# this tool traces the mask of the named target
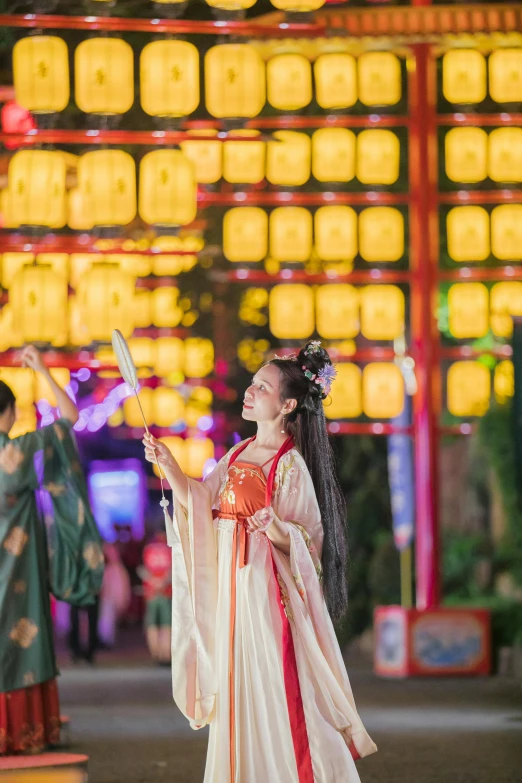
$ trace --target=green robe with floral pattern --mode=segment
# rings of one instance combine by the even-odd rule
[[[61,418],[55,423],[13,439],[0,432],[0,692],[6,692],[47,681],[58,674],[55,658],[49,596],[50,591],[59,599],[78,605],[91,604],[100,590],[103,573],[103,555],[100,537],[89,505],[86,484],[70,422]],[[43,452],[43,479],[41,487],[47,491],[51,499],[43,519],[37,505],[36,490],[40,487],[34,460],[36,452]]]

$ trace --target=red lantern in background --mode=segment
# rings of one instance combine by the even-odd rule
[[[36,128],[36,124],[34,118],[30,112],[18,104],[13,99],[5,103],[1,111],[1,122],[3,133],[25,133]],[[24,144],[22,142],[17,141],[10,142],[5,140],[4,144],[7,149],[16,149]]]

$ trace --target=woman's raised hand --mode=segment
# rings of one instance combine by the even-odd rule
[[[274,520],[275,516],[274,512],[271,506],[259,510],[251,517],[248,520],[249,527],[252,532],[265,532]]]
[[[32,369],[37,372],[44,373],[48,370],[41,355],[37,348],[33,345],[28,345],[21,351],[20,360],[24,366]]]
[[[174,459],[168,447],[149,433],[145,433],[142,441],[145,448],[145,456],[146,460],[152,463],[157,463],[163,466],[167,466],[172,463]]]

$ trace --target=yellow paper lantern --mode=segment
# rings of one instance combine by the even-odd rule
[[[34,371],[29,368],[10,368],[0,367],[0,379],[10,387],[16,399],[16,408],[25,409],[31,408],[35,400],[35,378]]]
[[[81,157],[78,166],[78,178],[79,186],[89,219],[93,226],[105,226],[126,225],[134,220],[136,213],[136,172],[134,160],[129,154],[121,150],[96,150],[87,153]]]
[[[225,214],[223,225],[223,253],[230,262],[260,262],[266,257],[268,250],[268,215],[264,210],[258,207],[239,207],[228,210]]]
[[[313,219],[310,211],[302,207],[278,207],[271,212],[269,221],[270,227],[269,234],[270,238],[269,247],[270,256],[278,261],[299,263],[303,263],[309,260],[312,252],[313,240]]]
[[[18,225],[35,225],[61,229],[66,224],[66,165],[63,157],[59,152],[43,150],[23,150],[16,153],[10,160],[8,174],[8,195],[13,216]]]
[[[93,228],[92,215],[89,214],[84,196],[78,187],[69,189],[67,199],[68,203],[67,216],[67,224],[71,229],[79,231],[88,231]]]
[[[389,52],[368,52],[362,54],[358,59],[358,89],[360,101],[367,106],[385,106],[397,104],[400,100],[402,95],[400,58]]]
[[[311,171],[311,139],[307,134],[290,131],[277,131],[272,135],[279,141],[270,141],[267,145],[267,168],[266,177],[271,184],[282,186],[301,186],[308,181]]]
[[[4,253],[2,256],[2,270],[1,281],[3,289],[9,289],[16,274],[26,265],[32,263],[35,259],[34,254],[30,253],[15,252],[13,253]]]
[[[362,131],[357,138],[357,179],[363,184],[389,185],[395,183],[399,177],[400,157],[400,143],[396,134],[389,130],[372,129]]]
[[[32,407],[28,409],[17,408],[16,413],[16,420],[14,425],[9,434],[10,439],[14,439],[29,432],[34,432],[37,427],[36,410]]]
[[[332,420],[339,419],[358,418],[362,413],[362,373],[360,369],[357,365],[349,363],[336,364],[337,375],[333,383],[330,397],[324,403],[324,410],[326,418]]]
[[[165,377],[172,373],[182,373],[184,368],[185,352],[185,347],[182,339],[173,337],[161,337],[155,340],[156,346],[156,360],[154,368],[154,374],[160,377]]]
[[[324,109],[345,109],[353,106],[357,100],[357,79],[355,58],[351,55],[346,53],[326,53],[319,56],[314,62],[315,95],[318,105]]]
[[[156,150],[145,155],[140,164],[139,211],[143,220],[151,225],[166,226],[177,226],[189,224],[195,219],[197,212],[197,192],[193,166],[180,150]]]
[[[186,475],[192,478],[202,478],[204,468],[207,461],[214,458],[214,445],[211,439],[207,438],[187,438],[185,442],[186,462]]]
[[[323,6],[326,0],[270,0],[271,4],[280,10],[297,13],[308,13],[317,10]]]
[[[80,279],[78,287],[78,302],[82,310],[82,315],[91,341],[110,341],[113,329],[119,329],[125,337],[130,337],[134,329],[135,319],[133,304],[135,281],[130,275],[120,269],[117,264],[103,263],[97,263]]]
[[[295,53],[286,53],[276,55],[269,60],[266,67],[267,95],[268,103],[276,109],[283,111],[294,111],[308,106],[312,99],[312,69],[310,61],[303,55]]]
[[[458,339],[475,338],[481,337],[487,334],[489,330],[489,293],[487,287],[482,283],[465,283],[451,286],[448,294],[449,328],[453,336]]]
[[[477,262],[486,260],[490,253],[489,218],[487,211],[483,207],[477,206],[454,207],[447,215],[447,242],[449,256],[456,262]]]
[[[494,392],[497,403],[502,404],[506,403],[514,394],[514,366],[512,361],[505,360],[500,362],[495,366],[493,385],[494,383]]]
[[[265,172],[266,146],[264,141],[238,141],[228,141],[223,144],[223,176],[225,180],[233,184],[255,184],[264,180]],[[229,137],[237,135],[255,137],[260,135],[259,131],[246,129],[239,131],[229,131]]]
[[[522,260],[522,205],[518,204],[507,204],[495,207],[492,211],[491,216],[491,243],[493,255],[500,260]]]
[[[255,4],[256,0],[204,0],[211,7],[221,10],[236,12],[250,8]]]
[[[400,369],[394,363],[376,362],[367,365],[363,371],[363,406],[364,412],[369,418],[380,419],[392,418],[400,414],[404,406],[404,383]]]
[[[13,73],[16,103],[34,113],[47,113],[63,111],[68,104],[70,95],[68,50],[64,39],[55,36],[33,35],[21,39],[13,47]]]
[[[211,390],[201,386],[191,387],[190,395],[185,406],[185,420],[188,427],[197,427],[202,416],[211,416],[212,412],[212,407],[213,395]]]
[[[161,443],[164,443],[173,455],[176,461],[184,473],[187,473],[186,458],[185,443],[184,439],[178,436],[167,436],[159,439]],[[160,475],[157,465],[153,463],[153,472],[158,478]]]
[[[509,48],[511,49],[500,49],[492,53],[489,58],[489,90],[492,99],[499,103],[518,103],[522,101],[522,49]]]
[[[153,305],[151,293],[150,291],[136,290],[133,304],[136,328],[146,328],[151,326],[153,317]]]
[[[347,284],[328,284],[317,287],[316,296],[316,317],[317,331],[322,338],[329,339],[351,339],[357,336],[359,332],[359,293],[355,287]]]
[[[94,263],[103,261],[103,256],[93,253],[80,253],[78,254],[71,254],[70,259],[70,284],[75,290],[78,286],[79,282],[83,276],[87,273]]]
[[[137,369],[148,368],[152,368],[155,363],[155,345],[154,340],[147,338],[132,338],[128,340],[128,346],[135,365]]]
[[[40,374],[36,374],[35,379],[36,386],[35,393],[35,401],[46,400],[53,408],[59,406],[55,395],[48,382],[46,377]],[[51,375],[61,388],[64,388],[70,384],[70,371],[65,368],[53,368],[49,370]]]
[[[148,115],[158,117],[181,117],[189,115],[197,109],[200,100],[199,79],[199,56],[197,48],[189,42],[177,40],[157,40],[146,45],[141,52],[140,61],[140,98],[142,108]]]
[[[216,118],[253,118],[261,112],[265,103],[265,74],[264,65],[257,50],[249,44],[223,44],[210,48],[205,55],[205,101],[208,112]]]
[[[20,224],[13,211],[11,200],[9,194],[9,189],[6,187],[0,191],[0,207],[1,227],[5,229],[18,228]]]
[[[170,427],[180,421],[184,418],[185,405],[183,397],[178,391],[165,387],[159,387],[154,390],[153,399],[154,408],[152,418],[153,423],[159,427]]]
[[[404,295],[401,289],[392,285],[371,285],[364,287],[360,293],[361,299],[361,331],[364,337],[373,340],[393,340],[403,335],[405,327],[405,302]]]
[[[90,343],[90,338],[88,330],[83,319],[83,313],[76,296],[70,296],[68,304],[68,326],[69,330],[68,343],[73,346],[79,347]]]
[[[132,48],[127,42],[117,38],[90,38],[81,42],[75,50],[75,98],[78,108],[84,112],[107,115],[122,114],[130,110],[134,101],[134,57]]]
[[[298,340],[310,337],[314,330],[314,295],[312,287],[302,284],[282,284],[276,286],[270,291],[269,302],[269,327],[272,334],[279,339],[287,339]]]
[[[63,346],[67,340],[67,306],[68,288],[67,279],[62,275],[55,273],[49,265],[29,265],[23,267],[13,279],[10,291],[10,301],[15,322],[15,328],[22,334],[25,341],[34,342],[51,343],[56,346]]]
[[[214,346],[210,339],[195,337],[185,339],[185,356],[184,365],[185,375],[190,378],[202,378],[212,373],[214,366]]]
[[[359,242],[360,254],[366,262],[396,262],[404,255],[404,217],[398,209],[390,207],[370,207],[362,211],[359,216]]]
[[[315,247],[318,255],[323,261],[334,261],[353,260],[357,254],[358,250],[357,225],[357,214],[353,208],[346,206],[327,206],[319,208],[315,213],[314,218]]]
[[[65,253],[39,253],[36,258],[36,263],[50,267],[54,272],[60,275],[68,282],[69,280],[69,256]]]
[[[482,102],[486,98],[487,90],[486,63],[485,57],[478,51],[471,49],[454,49],[445,53],[442,59],[442,88],[444,97],[451,103],[458,104],[474,104]]]
[[[323,128],[314,132],[312,136],[312,175],[320,182],[349,182],[355,177],[355,134],[350,130],[342,128]]]
[[[451,129],[445,136],[445,163],[446,173],[449,179],[455,182],[470,183],[482,182],[487,176],[487,160],[488,138],[486,131],[481,128],[464,127]]]
[[[516,282],[503,282],[493,285],[491,289],[490,296],[491,327],[494,334],[500,337],[507,338],[511,337],[513,330],[513,323],[512,316],[522,316],[522,282]]]
[[[124,400],[123,408],[124,412],[124,419],[127,426],[134,428],[143,428],[143,419],[139,404],[136,395],[133,394]],[[139,401],[143,410],[143,413],[147,422],[153,421],[154,407],[154,390],[148,387],[140,388],[139,395]]]
[[[110,263],[117,263],[121,270],[126,272],[133,277],[146,277],[150,275],[152,271],[152,260],[151,256],[142,254],[111,254],[106,256],[104,260]]]
[[[20,332],[13,318],[13,312],[11,307],[7,304],[0,309],[0,352],[8,351],[13,348],[17,348],[23,345],[24,341],[23,336]]]
[[[183,312],[178,303],[179,295],[179,288],[171,286],[163,286],[155,289],[152,293],[152,313],[153,311],[152,321],[155,326],[162,328],[170,328],[178,326],[183,316]]]
[[[222,147],[224,146],[217,138],[218,131],[213,129],[204,129],[200,130],[191,130],[186,133],[192,138],[181,143],[181,148],[183,153],[193,164],[196,181],[202,184],[212,184],[221,179],[222,173]],[[198,136],[209,137],[215,136],[217,141],[197,140]]]
[[[488,160],[488,175],[494,182],[522,182],[522,128],[510,127],[496,129],[491,132],[489,137]]]
[[[461,417],[468,416],[483,416],[489,408],[491,389],[491,378],[489,369],[481,363],[474,361],[460,361],[452,364],[448,370],[447,381],[447,408],[452,415]]]

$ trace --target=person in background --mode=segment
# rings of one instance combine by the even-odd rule
[[[146,604],[145,617],[146,634],[148,647],[153,660],[161,664],[170,665],[171,647],[171,604],[172,594],[171,571],[171,550],[167,543],[165,532],[155,534],[154,540],[144,548],[143,557],[143,563],[138,572],[143,582],[144,595]]]
[[[131,581],[127,570],[121,560],[118,548],[116,544],[105,542],[104,549],[106,564],[100,600],[100,615],[98,629],[99,636],[103,647],[110,649],[114,647],[116,643],[118,621],[125,613],[130,605],[131,597]]]
[[[8,385],[0,381],[0,755],[22,752],[40,752],[46,745],[58,742],[60,731],[60,713],[56,679],[58,672],[55,656],[49,591],[60,600],[82,604],[93,602],[101,586],[103,571],[103,556],[99,534],[89,506],[86,485],[72,429],[78,418],[77,406],[54,380],[36,347],[28,346],[21,352],[21,363],[44,376],[56,397],[61,417],[52,424],[12,439],[8,436],[16,420],[15,395]],[[37,490],[40,486],[49,493],[51,501],[44,523],[37,504]],[[43,481],[39,478],[32,459],[39,451],[43,455]]]

